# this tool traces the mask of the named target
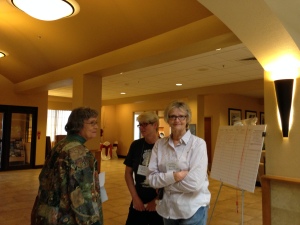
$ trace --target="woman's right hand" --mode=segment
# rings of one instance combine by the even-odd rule
[[[133,208],[138,211],[145,211],[145,207],[143,203],[139,197],[137,195],[137,197],[133,199]]]

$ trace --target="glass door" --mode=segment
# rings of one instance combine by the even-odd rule
[[[0,105],[0,145],[1,149],[0,154],[1,158],[0,171],[35,168],[36,138],[36,134],[37,130],[37,116],[38,108],[36,107],[16,106]]]
[[[32,114],[22,113],[12,113],[11,119],[10,136],[9,162],[9,167],[14,166],[26,165],[30,164],[31,145],[32,129]]]
[[[2,145],[3,141],[2,143],[3,137],[3,113],[0,112],[0,169],[1,171],[2,164],[1,160],[2,156],[2,149],[3,149]]]

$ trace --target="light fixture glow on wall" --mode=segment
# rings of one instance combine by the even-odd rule
[[[6,0],[14,6],[23,11],[30,16],[40,20],[49,21],[57,20],[62,18],[74,16],[75,15],[79,12],[80,8],[78,4],[75,0]]]
[[[280,116],[281,121],[282,131],[283,137],[288,137],[289,131],[290,112],[291,112],[293,93],[293,89],[294,79],[283,79],[281,80],[275,80],[274,82],[278,108]]]

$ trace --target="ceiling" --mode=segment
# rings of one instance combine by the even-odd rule
[[[103,100],[118,99],[128,97],[133,97],[137,95],[145,95],[188,89],[232,83],[233,82],[240,82],[259,79],[263,79],[263,69],[250,52],[243,44],[233,46],[217,51],[213,51],[173,61],[113,75],[104,77],[102,81],[102,96]],[[48,91],[50,96],[59,96],[72,97],[72,85]],[[232,93],[261,98],[263,97],[263,88],[254,92],[242,92],[239,90],[232,90]],[[176,86],[179,82],[183,86]],[[120,93],[125,91],[126,95]]]
[[[27,91],[48,90],[50,96],[72,97],[72,76],[79,74],[86,74],[96,71],[103,77],[102,86],[102,100],[115,99],[209,86],[252,80],[263,79],[263,68],[248,49],[231,31],[227,26],[196,0],[154,0],[148,1],[130,0],[91,1],[77,0],[81,11],[76,16],[55,21],[47,22],[34,19],[12,6],[5,0],[0,0],[0,49],[8,53],[7,57],[0,59],[0,74],[14,84],[17,92]],[[258,97],[263,97],[263,89],[243,94]],[[175,83],[183,83],[179,88]],[[119,93],[125,92],[126,96]],[[217,47],[222,50],[216,51]]]

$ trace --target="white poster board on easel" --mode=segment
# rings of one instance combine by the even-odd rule
[[[210,177],[223,183],[231,185],[239,189],[248,191],[254,193],[257,175],[265,133],[266,125],[245,125],[243,126],[223,126],[219,127],[217,139],[212,166]]]

